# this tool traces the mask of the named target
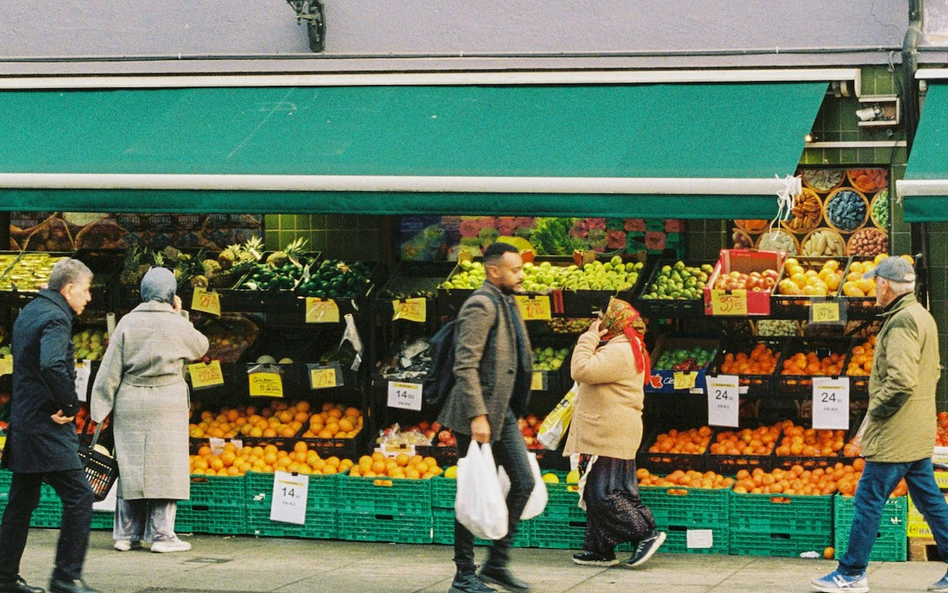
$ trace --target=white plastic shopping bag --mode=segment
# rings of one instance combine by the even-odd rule
[[[534,487],[523,511],[521,515],[521,520],[527,520],[536,517],[542,513],[548,501],[548,493],[546,484],[542,479],[541,471],[535,453],[529,452],[528,456],[531,469],[535,482]],[[502,492],[505,500],[509,492],[511,486],[509,477],[502,465],[498,469],[498,476]]]
[[[501,490],[497,469],[489,444],[482,445],[472,440],[466,456],[458,461],[457,491],[455,507],[457,520],[476,536],[482,539],[495,540],[502,539],[508,532],[508,512],[505,498]]]

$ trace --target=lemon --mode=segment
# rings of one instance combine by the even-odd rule
[[[567,474],[566,480],[568,484],[575,484],[579,482],[580,476],[579,470],[572,470]]]
[[[452,466],[446,469],[444,473],[444,477],[450,479],[457,479],[457,466]]]
[[[551,473],[547,473],[542,476],[543,481],[548,484],[557,484],[560,482],[559,477],[555,474]]]

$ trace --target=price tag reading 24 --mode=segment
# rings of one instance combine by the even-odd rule
[[[813,429],[849,429],[850,390],[849,379],[845,377],[836,378],[826,377],[813,377],[812,425]]]
[[[716,290],[711,290],[711,303],[712,315],[746,316],[748,311],[747,306],[747,290],[737,289],[732,291]]]
[[[214,315],[221,316],[220,294],[212,291],[210,293],[201,287],[195,287],[193,294],[191,306],[192,310],[205,312]]]
[[[709,425],[731,427],[737,427],[739,420],[739,384],[737,376],[729,375],[720,375],[716,377],[706,376],[708,403],[708,419]]]
[[[515,297],[520,308],[524,321],[552,320],[552,315],[550,297],[542,295],[536,296],[516,295]]]

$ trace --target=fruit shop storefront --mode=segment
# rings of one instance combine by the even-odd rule
[[[854,293],[835,335],[802,334],[814,313],[795,291],[777,299],[777,281],[816,275],[837,291],[877,259],[872,256],[853,262],[804,206],[798,168],[803,143],[832,81],[859,79],[849,71],[714,74],[712,81],[628,80],[613,72],[578,83],[549,75],[530,82],[500,75],[471,80],[356,77],[307,85],[261,78],[260,86],[211,86],[143,88],[20,90],[0,92],[2,210],[196,217],[266,211],[266,223],[282,215],[583,217],[661,221],[739,220],[737,230],[767,253],[738,251],[700,261],[676,252],[618,249],[604,257],[567,251],[535,258],[527,303],[538,365],[532,413],[521,429],[532,446],[542,419],[569,390],[568,353],[576,335],[613,293],[635,302],[650,319],[650,344],[659,368],[650,381],[648,421],[652,429],[639,459],[643,496],[669,535],[668,551],[795,555],[837,546],[852,500],[830,489],[793,492],[795,482],[853,487],[860,463],[844,455],[846,429],[812,428],[812,372],[780,376],[777,360],[829,359],[828,377],[871,347],[871,335],[844,334],[842,320],[869,328],[876,312]],[[454,313],[477,280],[478,262],[345,261],[345,244],[332,259],[287,240],[282,228],[263,245],[250,241],[212,251],[123,249],[119,255],[77,248],[103,278],[99,315],[126,310],[136,302],[134,274],[146,265],[169,265],[180,271],[182,293],[218,351],[190,370],[196,406],[192,427],[192,499],[179,508],[179,531],[448,544],[452,537],[454,440],[425,407],[418,386],[424,374],[424,339]],[[520,533],[517,545],[580,548],[584,521],[569,468],[558,452],[535,449],[547,474],[550,505]],[[815,248],[793,260],[767,250],[756,220],[775,218],[782,198]],[[270,520],[275,469],[309,484],[299,515],[290,522]],[[824,217],[831,196],[855,202],[857,180],[873,177],[856,172],[828,180],[815,173],[808,184]],[[104,345],[108,336],[93,321],[73,338],[88,355]],[[28,244],[6,266],[33,275],[47,266]],[[854,234],[870,219],[866,192],[860,221],[848,204],[834,219]],[[2,290],[9,317],[31,296],[13,283]],[[33,520],[39,526],[58,526],[57,502],[50,496]],[[904,528],[901,543],[879,547],[884,558],[905,558]],[[574,290],[555,273],[582,271]],[[719,267],[735,276],[711,290]],[[862,361],[852,377],[854,403],[860,383]],[[902,496],[892,511],[904,518],[907,504]],[[759,294],[732,302],[742,287]],[[725,396],[715,411],[707,392]],[[95,520],[106,528],[112,517],[101,511]],[[818,310],[832,318],[833,297]],[[94,376],[97,355],[84,362]],[[849,406],[835,412],[851,422]],[[786,485],[762,492],[760,483]]]

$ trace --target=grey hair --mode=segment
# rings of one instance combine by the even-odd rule
[[[68,258],[64,258],[59,261],[53,266],[48,283],[49,290],[59,291],[68,284],[76,284],[85,278],[93,278],[93,272],[82,262],[76,259]]]
[[[914,280],[910,282],[898,282],[887,280],[887,281],[892,292],[899,295],[915,291],[916,283]]]

